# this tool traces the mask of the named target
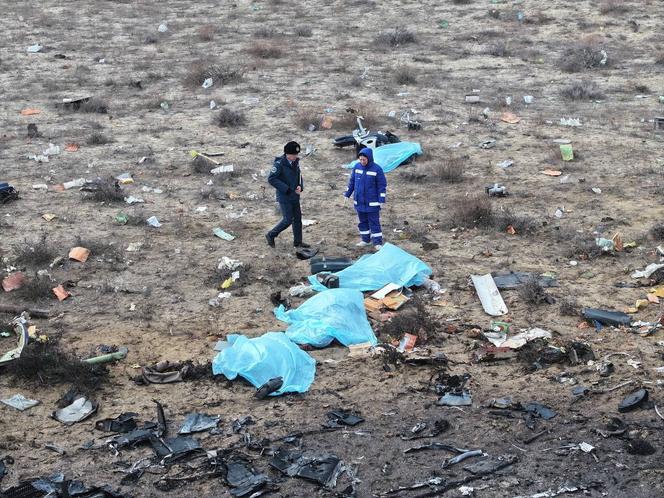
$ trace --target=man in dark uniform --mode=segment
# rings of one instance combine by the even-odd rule
[[[300,203],[300,196],[303,190],[303,182],[299,164],[300,145],[292,140],[284,146],[284,154],[276,158],[267,180],[276,190],[276,198],[279,203],[282,216],[281,221],[265,235],[269,247],[275,247],[275,238],[292,224],[294,245],[297,248],[309,248],[310,246],[302,241],[302,217]]]

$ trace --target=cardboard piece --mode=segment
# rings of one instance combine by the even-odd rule
[[[72,295],[69,292],[64,289],[62,285],[60,285],[52,289],[53,292],[60,302],[66,299]]]
[[[519,122],[520,122],[520,118],[513,113],[508,111],[507,112],[503,112],[501,116],[501,121],[502,121],[509,124],[515,124]]]
[[[86,262],[90,254],[90,250],[86,248],[80,247],[75,247],[70,250],[68,257],[71,259],[81,262]]]
[[[41,110],[32,108],[25,108],[27,109],[23,109],[20,113],[21,115],[26,116],[36,115],[41,113]]]
[[[2,287],[5,292],[10,292],[14,290],[20,289],[24,284],[26,279],[25,275],[21,272],[15,272],[3,279],[2,283]]]

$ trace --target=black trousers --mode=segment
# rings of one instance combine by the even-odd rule
[[[294,245],[296,246],[302,243],[302,216],[299,198],[297,201],[291,201],[279,202],[282,218],[278,224],[267,233],[270,237],[275,238],[283,231],[292,225],[293,229],[293,235]]]

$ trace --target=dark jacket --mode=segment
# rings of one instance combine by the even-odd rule
[[[360,212],[376,212],[380,210],[380,205],[386,202],[386,194],[387,182],[383,171],[381,167],[373,162],[373,154],[371,148],[365,148],[360,151],[361,154],[366,155],[369,161],[365,168],[358,162],[353,169],[349,181],[347,190],[344,194],[345,197],[349,197],[354,194],[354,201],[355,209]]]
[[[276,157],[272,168],[268,177],[268,181],[276,190],[276,199],[280,202],[294,202],[299,200],[299,196],[295,191],[298,186],[303,190],[303,182],[298,159],[291,165],[284,153],[281,157]]]

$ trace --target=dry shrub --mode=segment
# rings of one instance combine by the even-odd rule
[[[464,181],[465,166],[466,158],[449,153],[446,154],[442,154],[440,158],[435,158],[436,162],[429,167],[430,177],[435,181],[449,183],[456,183]]]
[[[361,116],[363,119],[363,125],[366,129],[375,130],[379,122],[378,116],[374,108],[364,104],[350,106],[344,114],[335,117],[335,128],[338,124],[338,129],[347,129],[350,131],[354,130],[357,126],[357,116]]]
[[[602,47],[600,38],[595,37],[589,37],[567,47],[564,51],[558,62],[560,69],[567,73],[580,72],[586,70],[609,66],[611,62],[606,51]]]
[[[280,46],[275,43],[268,42],[262,41],[257,41],[252,44],[248,50],[249,53],[254,56],[263,59],[275,59],[280,58],[285,54]]]
[[[626,4],[623,0],[604,0],[600,7],[600,13],[605,14],[622,14],[626,13],[630,11],[630,5]]]
[[[7,366],[8,373],[12,374],[15,380],[20,381],[36,382],[41,385],[72,384],[74,388],[87,392],[92,391],[108,378],[108,370],[102,365],[91,365],[84,362],[69,353],[64,352],[56,341],[51,336],[46,343],[32,342],[25,347],[20,357]]]
[[[212,79],[215,85],[226,85],[236,83],[242,81],[243,77],[241,69],[230,65],[224,64],[212,63],[208,61],[200,60],[191,64],[185,76],[184,81],[185,85],[192,87],[199,87],[208,79]]]
[[[22,287],[14,292],[26,302],[37,303],[50,299],[55,299],[52,289],[56,286],[47,275],[35,275],[32,277],[28,278]]]
[[[107,259],[110,258],[120,261],[122,258],[122,251],[114,242],[103,239],[96,239],[77,236],[75,240],[76,247],[83,247],[90,250],[91,255],[97,256],[101,256]]]
[[[321,122],[322,117],[320,113],[314,110],[302,110],[297,113],[296,119],[296,123],[299,128],[305,131],[309,131],[310,125],[314,125],[317,130]]]
[[[492,205],[489,199],[486,195],[478,194],[473,195],[456,197],[450,202],[449,209],[449,224],[454,227],[475,228],[488,228],[494,225],[494,218]]]
[[[313,34],[312,29],[308,26],[303,25],[295,28],[295,32],[296,36],[301,37],[311,37]]]
[[[201,26],[198,30],[198,35],[200,40],[205,42],[212,41],[217,33],[219,29],[214,25],[208,24]]]
[[[48,234],[42,234],[39,238],[32,240],[25,239],[20,243],[13,244],[12,248],[14,255],[14,264],[21,266],[39,266],[51,263],[58,253],[58,250],[55,245],[48,241]]]
[[[567,240],[567,249],[564,254],[565,257],[573,259],[573,258],[582,260],[595,259],[603,254],[601,248],[597,246],[595,239],[576,233]]]
[[[651,238],[655,240],[660,241],[664,240],[664,223],[658,223],[651,227],[648,233]]]
[[[210,174],[210,171],[219,166],[214,163],[207,158],[199,155],[198,155],[192,159],[192,172],[199,174]]]
[[[93,132],[86,140],[86,145],[103,145],[113,142],[108,136],[103,133],[99,132]]]
[[[119,203],[124,201],[125,193],[115,178],[111,177],[97,182],[94,191],[86,191],[84,199],[96,202]]]
[[[267,39],[278,37],[280,33],[276,29],[268,27],[262,26],[257,29],[253,32],[253,37]]]
[[[224,107],[215,115],[214,122],[218,127],[233,128],[243,126],[246,124],[246,119],[245,115],[241,112],[232,110]]]
[[[520,215],[513,213],[510,209],[505,210],[494,214],[494,225],[497,230],[503,232],[507,231],[508,227],[513,227],[516,233],[520,235],[529,235],[535,233],[537,229],[537,221],[532,217],[528,215]]]
[[[413,68],[406,66],[400,66],[395,69],[394,73],[394,79],[397,84],[402,85],[412,85],[417,83],[417,79],[416,72]]]
[[[381,327],[379,334],[383,340],[387,341],[389,338],[398,340],[402,338],[405,333],[413,334],[417,336],[417,345],[429,343],[442,338],[436,333],[441,328],[441,324],[434,318],[430,314],[427,310],[421,297],[417,296],[401,308],[398,313]]]
[[[536,277],[531,277],[518,287],[518,295],[523,302],[532,305],[538,305],[544,303],[552,303],[552,298],[548,295],[543,287]]]
[[[594,81],[588,80],[582,80],[573,83],[566,87],[561,91],[561,95],[565,98],[571,100],[599,100],[604,98],[604,95]]]
[[[561,300],[559,307],[559,313],[563,316],[580,316],[580,307],[578,303],[574,297],[566,297]]]
[[[659,65],[664,65],[664,50],[659,50],[655,55],[654,62]]]
[[[509,57],[511,54],[508,43],[503,41],[498,41],[488,46],[487,50],[487,54],[496,57]]]
[[[375,43],[381,45],[388,45],[393,48],[394,48],[408,44],[412,44],[417,42],[417,38],[413,32],[405,28],[398,27],[393,30],[380,33],[375,39]]]
[[[108,105],[107,101],[101,98],[96,97],[92,97],[86,101],[81,103],[79,108],[80,112],[91,113],[97,113],[106,114],[108,111]]]

